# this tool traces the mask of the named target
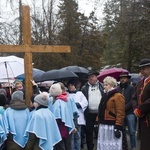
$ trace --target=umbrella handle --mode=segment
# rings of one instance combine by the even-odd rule
[[[10,96],[12,93],[11,86],[9,78],[8,69],[7,71],[7,66],[6,62],[4,62],[5,64],[6,72],[8,81],[9,87]]]

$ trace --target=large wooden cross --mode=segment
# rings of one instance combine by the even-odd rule
[[[16,52],[20,53],[18,52],[24,53],[24,58],[25,82],[25,90],[26,102],[29,107],[30,105],[30,98],[33,93],[32,85],[30,81],[32,78],[32,68],[33,70],[32,61],[32,53],[52,53],[66,53],[70,52],[70,46],[61,46],[37,45],[32,45],[31,38],[31,33],[30,16],[30,10],[29,6],[22,6],[22,12],[21,10],[22,16],[22,38],[23,44],[21,45],[0,45],[0,52],[12,52],[12,53]]]

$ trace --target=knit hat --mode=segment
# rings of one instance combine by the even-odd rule
[[[24,93],[21,91],[16,91],[12,94],[11,99],[14,100],[24,100],[23,95],[24,97]]]
[[[0,94],[0,106],[5,106],[6,104],[7,99],[6,98],[4,94]]]
[[[59,83],[56,83],[51,86],[49,91],[51,96],[57,96],[61,94],[62,92],[62,91],[61,87]]]
[[[139,64],[139,67],[148,66],[150,66],[150,59],[144,58],[146,59],[142,59]]]
[[[35,95],[34,101],[41,105],[46,106],[48,106],[49,96],[47,92],[43,92],[41,93],[36,96]]]
[[[4,94],[6,97],[7,94],[5,89],[1,88],[0,90],[0,94]]]

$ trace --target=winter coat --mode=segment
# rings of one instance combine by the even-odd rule
[[[149,78],[147,81],[148,81],[145,85],[144,87],[144,82],[143,82],[144,80],[141,81],[137,86],[136,93],[134,94],[133,101],[133,106],[134,108],[138,108],[140,110],[141,114],[140,118],[139,119],[139,134],[141,135],[139,135],[141,142],[141,146],[140,150],[149,150],[150,148],[150,141],[149,143],[150,135],[150,76]]]
[[[39,138],[37,138],[37,136],[33,133],[29,133],[29,138],[27,144],[25,148],[25,150],[42,150],[39,146]]]
[[[125,112],[125,103],[124,96],[121,94],[115,89],[109,92],[104,94],[102,98],[101,102],[99,106],[98,119],[100,124],[113,125],[117,127],[121,130],[122,130],[123,122],[124,124]]]

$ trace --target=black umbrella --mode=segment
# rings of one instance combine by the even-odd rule
[[[44,71],[42,72],[40,72],[36,74],[33,76],[33,80],[37,83],[38,82],[40,82],[41,78],[41,76],[44,75],[42,74],[46,72]]]
[[[69,71],[58,69],[55,69],[48,71],[42,74],[44,75],[41,76],[41,80],[39,81],[45,81],[54,80],[58,81],[67,80],[71,78],[78,78],[78,77],[74,72],[67,70]]]
[[[59,70],[66,70],[67,71],[68,70],[73,72],[77,75],[78,75],[79,78],[83,78],[86,77],[89,71],[89,70],[83,67],[79,66],[66,66],[68,67],[64,67]]]

